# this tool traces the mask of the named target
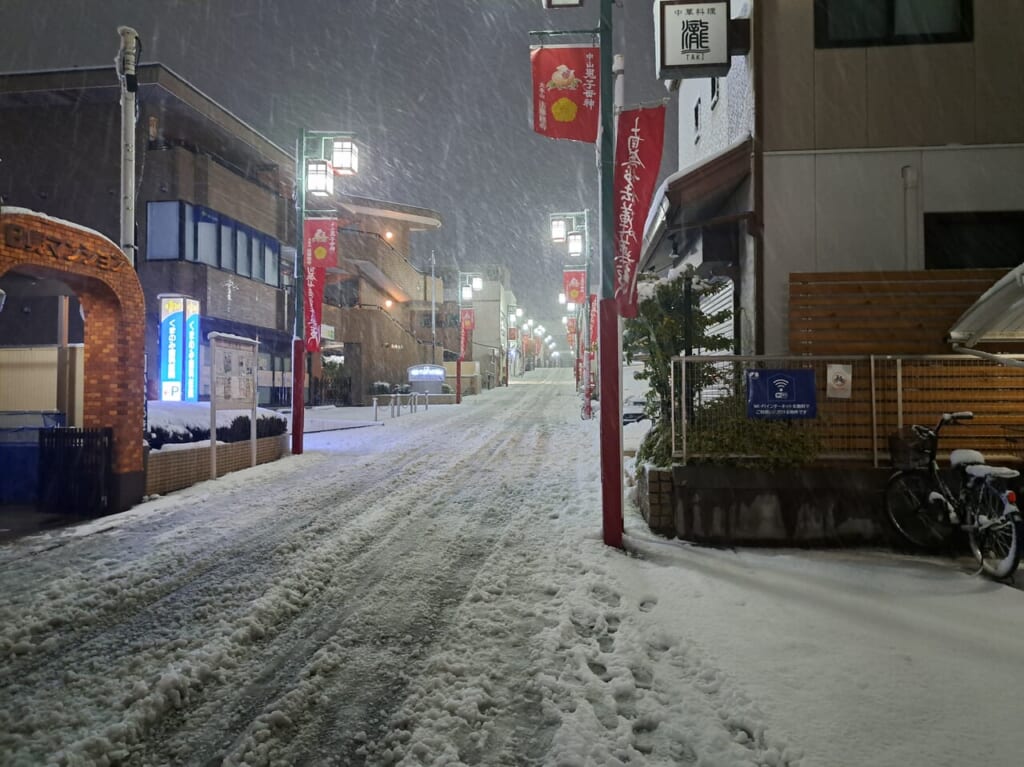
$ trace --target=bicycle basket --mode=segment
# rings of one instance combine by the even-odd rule
[[[927,466],[935,446],[936,437],[929,438],[920,436],[909,427],[904,427],[889,436],[889,447],[892,464],[896,469],[905,469],[922,468]]]

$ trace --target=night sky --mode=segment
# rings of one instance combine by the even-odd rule
[[[423,268],[434,250],[439,265],[508,264],[519,303],[542,322],[555,319],[565,253],[547,241],[550,212],[591,209],[594,258],[598,260],[598,173],[593,145],[546,139],[532,132],[530,113],[529,31],[548,29],[596,29],[599,1],[588,0],[582,9],[543,10],[541,0],[0,0],[0,72],[113,64],[119,47],[118,25],[134,26],[143,41],[142,62],[161,62],[291,153],[302,128],[353,131],[361,147],[361,175],[344,183],[348,193],[438,210],[445,223],[441,231],[417,235],[411,260]],[[615,52],[626,55],[625,104],[661,99],[667,92],[654,75],[651,0],[618,0],[614,18]],[[675,169],[674,122],[670,116],[661,178]]]

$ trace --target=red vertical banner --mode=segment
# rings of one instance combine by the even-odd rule
[[[531,46],[531,64],[533,91],[533,131],[550,138],[572,140],[596,143],[600,118],[599,100],[600,86],[599,47],[589,45]]]
[[[596,294],[591,294],[589,297],[590,321],[591,325],[590,332],[590,347],[589,351],[591,359],[594,359],[594,354],[597,348],[599,331],[598,322],[598,303]]]
[[[308,218],[303,223],[304,308],[304,339],[307,352],[319,352],[321,347],[322,303],[326,269],[338,267],[337,244],[337,220],[333,218]]]
[[[567,301],[579,305],[584,303],[587,288],[586,283],[586,271],[582,269],[565,269],[563,273],[563,287]]]
[[[475,327],[475,316],[474,309],[470,308],[462,308],[460,311],[460,359],[464,359],[468,342],[469,334]]]
[[[324,281],[324,269],[306,269],[304,284],[304,310],[305,344],[307,352],[314,353],[320,351],[321,340],[322,304]]]
[[[577,322],[576,317],[567,317],[567,332],[574,335],[577,331]]]
[[[337,218],[310,218],[304,220],[304,264],[306,269],[315,268],[321,269],[334,268],[338,267],[337,236]]]
[[[636,274],[646,219],[650,207],[661,162],[664,137],[665,105],[651,108],[639,108],[621,112],[618,118],[613,181],[614,209],[614,296],[618,313],[623,317],[635,317],[637,313]]]

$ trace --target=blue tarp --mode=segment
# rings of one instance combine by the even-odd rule
[[[65,414],[54,411],[0,411],[0,481],[0,504],[35,504],[38,500],[39,452],[39,430],[56,428],[65,426]]]

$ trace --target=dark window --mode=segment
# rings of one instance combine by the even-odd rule
[[[973,0],[815,0],[815,43],[818,48],[853,47],[964,42],[973,40]]]
[[[181,254],[180,241],[181,222],[180,211],[180,204],[176,201],[170,202],[149,202],[147,206],[147,227],[146,256],[147,260],[178,260]]]
[[[1012,268],[1024,262],[1024,211],[1002,212],[930,213],[924,214],[925,254],[925,266],[929,269],[976,268]]]

